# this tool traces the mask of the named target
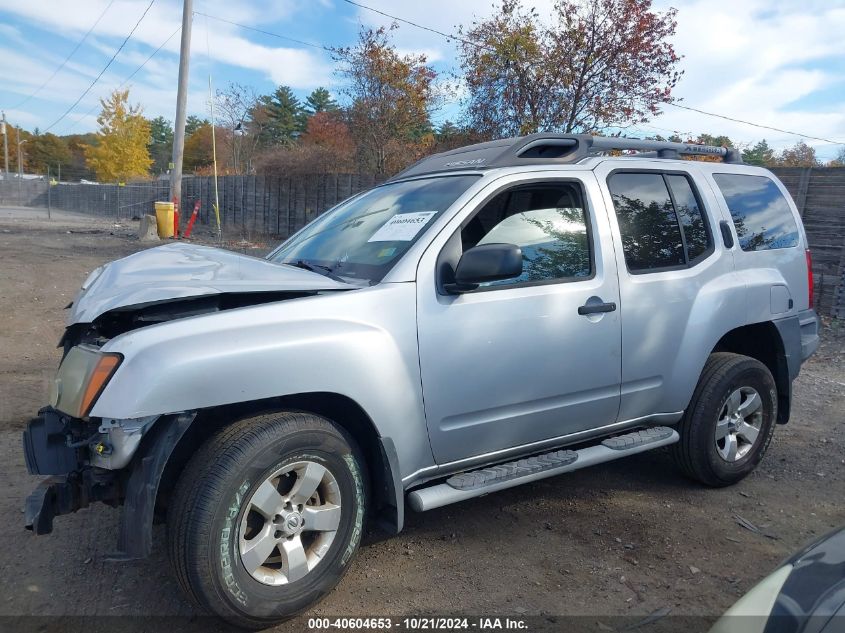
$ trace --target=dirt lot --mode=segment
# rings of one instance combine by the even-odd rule
[[[681,478],[664,452],[657,451],[423,514],[410,513],[404,533],[386,541],[371,535],[342,584],[313,613],[325,615],[490,614],[537,616],[544,622],[558,622],[557,616],[580,615],[591,630],[603,630],[657,614],[705,616],[698,625],[719,614],[795,548],[845,522],[845,327],[825,327],[822,347],[797,379],[792,422],[778,429],[762,467],[737,487],[711,491]],[[28,418],[46,401],[48,382],[60,356],[55,346],[63,328],[63,310],[89,271],[100,264],[146,247],[133,238],[135,226],[58,213],[48,223],[43,212],[0,209],[0,466],[5,543],[0,551],[0,616],[97,616],[61,620],[86,631],[124,621],[102,616],[178,615],[167,628],[178,629],[198,620],[171,577],[159,529],[154,557],[146,561],[121,565],[105,562],[115,543],[118,510],[95,507],[56,520],[54,535],[38,538],[23,530],[22,501],[38,481],[25,472],[19,435]],[[279,630],[303,630],[302,620]],[[756,532],[741,526],[740,518],[759,528]],[[203,619],[203,628],[218,625]]]

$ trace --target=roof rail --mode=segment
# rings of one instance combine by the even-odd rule
[[[481,169],[532,164],[568,164],[575,163],[589,156],[612,151],[636,151],[644,156],[668,159],[676,159],[683,155],[696,155],[717,156],[727,163],[743,163],[739,150],[724,147],[618,137],[608,137],[573,134],[538,133],[520,137],[504,139],[467,146],[426,157],[402,171],[390,180],[431,173],[471,169]]]

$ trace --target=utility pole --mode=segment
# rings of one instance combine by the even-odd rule
[[[177,203],[181,200],[181,186],[184,148],[189,67],[192,19],[192,0],[184,0],[182,22],[180,58],[173,149],[172,160],[173,166],[170,177],[170,200],[176,199]]]
[[[22,206],[23,205],[22,198],[22,182],[23,170],[22,145],[28,141],[26,140],[20,140],[20,132],[19,130],[17,139],[18,161],[18,197],[19,205]]]
[[[4,142],[5,175],[5,177],[8,181],[9,171],[9,166],[8,143],[8,129],[7,125],[5,112],[3,110],[2,117],[2,130]]]

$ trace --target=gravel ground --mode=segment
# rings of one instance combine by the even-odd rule
[[[733,488],[708,490],[679,476],[665,451],[656,451],[421,514],[409,512],[405,532],[390,540],[371,534],[342,583],[310,615],[364,616],[513,614],[560,629],[563,616],[580,616],[586,630],[608,630],[652,615],[680,630],[680,616],[691,616],[686,631],[700,630],[796,548],[845,522],[845,327],[834,322],[825,325],[821,349],[805,366],[796,384],[792,421],[777,429],[768,454],[756,472]],[[105,562],[115,543],[119,511],[95,506],[56,520],[54,534],[36,538],[23,529],[22,502],[38,481],[26,473],[20,446],[20,430],[46,400],[48,383],[60,356],[55,346],[63,327],[63,310],[89,271],[100,264],[149,246],[134,239],[137,223],[120,224],[55,211],[50,222],[43,211],[0,208],[0,469],[3,492],[0,501],[6,537],[0,560],[0,627],[36,622],[40,628],[61,621],[63,629],[112,630],[116,623],[145,622],[142,628],[218,628],[217,622],[198,618],[173,581],[163,549],[163,531],[157,527],[155,553],[150,560],[125,564]],[[237,248],[259,253],[268,245],[233,244]],[[137,616],[181,616],[172,620],[140,620]],[[304,619],[278,628],[303,631]],[[43,616],[15,620],[8,616]]]

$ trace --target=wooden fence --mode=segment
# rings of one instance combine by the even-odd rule
[[[775,168],[771,169],[789,190],[801,214],[812,252],[815,287],[816,309],[821,315],[845,318],[845,168]]]

